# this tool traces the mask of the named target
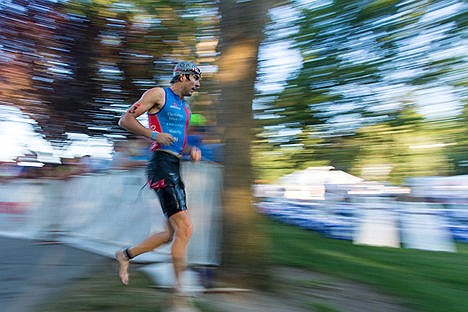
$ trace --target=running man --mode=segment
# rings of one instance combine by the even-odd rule
[[[189,153],[194,161],[201,160],[201,151],[196,147],[186,146],[187,131],[191,113],[189,106],[183,98],[189,96],[200,87],[201,70],[193,63],[184,61],[175,66],[170,86],[165,88],[157,87],[147,90],[142,96],[118,121],[120,126],[133,133],[153,140],[151,147],[152,155],[147,167],[147,173],[149,185],[157,194],[164,214],[167,219],[166,231],[152,234],[141,242],[133,247],[118,251],[115,256],[119,264],[119,276],[122,283],[127,286],[129,279],[128,267],[131,259],[143,253],[151,251],[164,244],[172,242],[171,252],[172,262],[176,280],[175,290],[181,290],[181,276],[186,267],[187,246],[192,233],[192,224],[187,210],[185,188],[180,176],[180,158],[183,153]],[[148,115],[150,128],[144,127],[136,118],[146,112]]]

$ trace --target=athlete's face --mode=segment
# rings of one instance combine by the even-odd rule
[[[184,87],[184,96],[191,96],[193,92],[199,89],[200,87],[200,75],[196,74],[191,74],[187,77],[188,76],[185,76]]]

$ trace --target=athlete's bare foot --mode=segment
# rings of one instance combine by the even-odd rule
[[[124,285],[128,285],[129,279],[128,268],[129,264],[129,260],[124,254],[122,250],[117,252],[116,251],[115,258],[119,264],[119,276],[121,281]]]

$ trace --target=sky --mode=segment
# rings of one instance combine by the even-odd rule
[[[108,139],[103,137],[93,138],[85,134],[69,133],[68,137],[70,144],[63,150],[56,149],[34,129],[37,123],[31,118],[21,112],[19,108],[5,105],[0,105],[0,142],[2,142],[2,147],[0,150],[0,161],[10,161],[15,160],[17,156],[28,154],[30,150],[38,153],[38,160],[47,162],[58,163],[60,157],[71,158],[76,156],[91,155],[101,158],[110,158],[113,148],[113,144]]]

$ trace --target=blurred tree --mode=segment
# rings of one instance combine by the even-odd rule
[[[448,143],[448,153],[453,165],[456,174],[468,174],[468,104],[468,99],[467,99],[460,114],[457,116],[457,120],[453,123],[449,123],[447,122],[439,126],[438,129],[442,128],[442,133],[444,133],[444,141]]]
[[[350,172],[369,180],[380,181],[388,181],[400,184],[404,182],[404,178],[408,176],[406,172],[411,172],[411,176],[446,175],[452,171],[444,147],[440,143],[440,134],[434,131],[429,123],[425,122],[422,116],[416,112],[413,105],[406,105],[394,118],[389,121],[370,126],[360,128],[352,140],[354,146],[365,147],[357,151]]]
[[[384,133],[393,133],[392,142],[401,134],[403,140],[402,127],[410,127],[412,135],[426,138],[432,143],[424,146],[442,146],[453,141],[450,136],[453,131],[454,120],[445,120],[447,127],[436,126],[448,117],[429,117],[421,113],[431,107],[427,103],[441,105],[451,99],[450,105],[457,105],[457,99],[467,98],[463,88],[467,75],[462,73],[466,59],[460,49],[465,25],[461,17],[464,5],[461,1],[348,1],[328,1],[294,2],[293,6],[298,12],[296,20],[290,23],[289,38],[300,52],[303,60],[297,72],[293,72],[282,92],[268,92],[258,95],[263,104],[254,112],[258,115],[258,134],[255,149],[262,155],[277,155],[279,160],[267,166],[283,173],[286,168],[296,169],[313,164],[330,164],[340,169],[356,171],[358,167],[374,164],[378,160],[370,156],[378,149],[384,154],[386,149],[380,139],[355,142],[372,128],[380,134],[379,128],[386,129]],[[385,162],[390,162],[392,169],[389,178],[393,181],[401,181],[408,176],[426,174],[446,174],[452,171],[446,147],[437,151],[419,148],[405,152],[406,158],[385,156]],[[423,154],[428,158],[440,154],[435,166],[426,165],[425,169],[421,168],[420,160]],[[409,165],[403,170],[397,170],[403,160]],[[413,114],[409,114],[407,103],[412,103]],[[457,152],[458,158],[462,158],[461,149]],[[437,128],[440,134],[430,133]],[[367,152],[370,157],[363,157]]]
[[[128,1],[124,3],[114,0],[103,0],[89,1],[75,0],[56,3],[44,0],[27,1],[15,0],[0,3],[0,49],[5,56],[0,61],[2,91],[0,100],[5,104],[16,105],[38,122],[39,129],[50,142],[60,145],[67,144],[66,132],[86,133],[91,136],[105,135],[111,137],[120,134],[127,135],[116,123],[121,113],[141,95],[142,91],[159,83],[166,83],[170,76],[174,63],[181,59],[197,61],[197,41],[206,33],[211,36],[216,32],[218,20],[201,18],[217,5],[212,1],[159,1],[156,6],[153,1]],[[196,30],[203,29],[204,34]]]
[[[251,148],[253,123],[252,114],[252,102],[254,94],[254,84],[256,79],[258,50],[266,21],[268,1],[246,1],[220,0],[221,28],[219,70],[219,81],[221,86],[222,98],[219,107],[219,124],[223,127],[224,155],[223,229],[222,265],[226,272],[234,272],[239,281],[250,284],[265,284],[266,270],[264,252],[265,243],[264,238],[258,230],[258,215],[254,209],[251,189],[253,180],[251,162]]]

